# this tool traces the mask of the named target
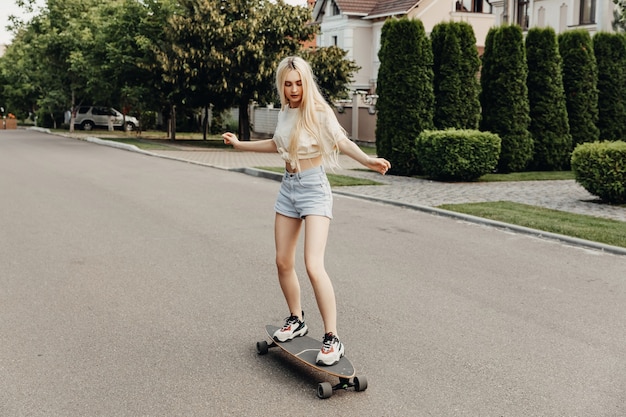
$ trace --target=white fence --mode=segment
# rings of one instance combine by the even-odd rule
[[[349,137],[356,142],[374,144],[375,140],[376,115],[372,105],[368,105],[362,102],[362,98],[358,97],[354,98],[359,101],[358,111],[354,112],[353,107],[354,100],[346,102],[340,107],[341,111],[335,111],[339,121],[342,126],[347,132]],[[279,109],[270,107],[258,107],[254,104],[249,107],[250,121],[254,135],[262,137],[271,137],[275,130]],[[231,116],[237,120],[238,114],[237,109],[233,109]]]

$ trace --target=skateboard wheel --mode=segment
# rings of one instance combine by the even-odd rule
[[[265,341],[261,341],[256,343],[257,353],[260,355],[264,355],[268,353],[269,347],[268,343]]]
[[[354,377],[354,383],[355,391],[360,392],[360,391],[364,391],[366,390],[368,385],[367,380],[365,376],[360,376],[362,377]]]
[[[326,399],[331,397],[333,392],[333,388],[331,384],[327,382],[323,382],[318,384],[317,389],[317,394],[318,398],[322,399]]]

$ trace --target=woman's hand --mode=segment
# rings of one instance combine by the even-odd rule
[[[387,172],[391,167],[391,166],[390,162],[383,158],[373,158],[369,157],[366,166],[369,168],[383,175],[385,175]]]
[[[225,144],[229,145],[233,145],[233,147],[235,147],[239,144],[239,140],[236,135],[230,132],[227,132],[222,135]]]

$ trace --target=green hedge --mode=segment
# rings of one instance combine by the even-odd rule
[[[417,139],[417,149],[424,173],[430,178],[445,181],[470,181],[475,180],[485,174],[492,172],[497,165],[501,148],[501,138],[496,134],[474,130],[466,130],[448,129],[439,131],[423,131]]]
[[[591,142],[578,145],[572,153],[571,164],[577,182],[592,194],[609,203],[621,204],[626,203],[626,141],[605,142]]]

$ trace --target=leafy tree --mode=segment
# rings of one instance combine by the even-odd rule
[[[226,92],[227,86],[227,70],[225,63],[226,54],[222,47],[229,39],[231,34],[226,24],[225,15],[220,12],[220,1],[208,0],[179,0],[181,11],[171,16],[166,32],[168,36],[172,41],[170,53],[166,50],[162,56],[164,65],[169,66],[172,75],[171,79],[174,84],[179,83],[180,92],[184,94],[176,101],[184,106],[203,107],[207,116],[210,105],[214,106],[218,112],[229,105]],[[203,134],[206,139],[208,117],[204,117],[205,123],[203,127]]]
[[[531,123],[529,128],[534,142],[534,156],[530,167],[537,170],[562,170],[568,168],[572,149],[572,138],[569,131],[569,126],[561,68],[561,61],[558,49],[556,34],[552,28],[533,28],[528,31],[526,39],[526,50],[528,69],[528,76],[527,81]]]
[[[26,24],[16,24],[16,41],[10,46],[5,59],[0,59],[0,78],[12,86],[7,98],[25,112],[43,109],[47,113],[55,113],[88,101],[93,104],[120,105],[122,110],[137,113],[150,109],[170,112],[171,138],[175,138],[175,114],[211,105],[217,113],[223,108],[236,104],[240,107],[242,138],[249,138],[248,105],[251,99],[264,100],[274,93],[274,74],[276,65],[285,55],[299,53],[302,41],[313,37],[316,28],[308,23],[310,16],[308,9],[265,0],[114,0],[107,2],[96,0],[48,0],[37,17]],[[306,52],[312,61],[323,88],[331,99],[341,96],[356,67],[344,57],[346,53],[336,48],[321,48],[315,52]],[[33,0],[23,0],[27,8]]]
[[[436,25],[431,34],[433,54],[433,60],[435,107],[434,120],[435,127],[442,129],[448,128],[469,129],[476,129],[480,118],[479,85],[477,75],[480,65],[473,28],[468,23],[450,22],[445,22]]]
[[[7,111],[11,111],[21,118],[25,118],[29,113],[34,114],[37,108],[37,102],[40,92],[36,68],[40,65],[33,50],[36,49],[35,36],[30,28],[19,32],[12,43],[8,47],[3,57],[0,58],[0,89],[4,87],[0,93],[3,100],[2,104]]]
[[[499,134],[502,141],[500,157],[497,168],[499,172],[521,171],[525,168],[532,157],[533,147],[533,141],[528,128],[530,123],[528,93],[526,82],[528,73],[522,31],[519,26],[507,25],[496,28],[492,28],[488,34],[489,41],[485,46],[485,57],[483,63],[481,104],[483,108],[483,117],[481,123],[481,130]]]
[[[304,41],[311,39],[315,32],[315,27],[308,24],[311,17],[308,8],[288,5],[281,0],[275,3],[268,0],[238,0],[230,1],[220,0],[220,11],[223,16],[228,37],[222,47],[225,52],[224,64],[229,70],[227,90],[231,97],[235,98],[239,111],[239,135],[242,140],[250,140],[250,129],[248,107],[251,100],[270,96],[275,88],[273,81],[278,61],[288,55],[295,55]]]
[[[379,97],[377,103],[378,115],[376,129],[376,143],[378,156],[387,158],[393,165],[390,173],[400,175],[412,175],[420,171],[416,148],[416,139],[423,130],[433,128],[434,99],[432,62],[433,58],[430,42],[425,33],[423,23],[415,19],[388,19],[383,26],[381,36],[381,47],[379,53],[380,65],[377,84],[377,93]]]
[[[312,70],[316,76],[318,84],[322,93],[330,104],[338,100],[348,98],[348,91],[347,86],[352,79],[354,73],[360,69],[352,60],[346,59],[347,51],[335,46],[313,49],[303,50],[302,54],[305,59],[311,63]]]
[[[600,139],[605,140],[626,140],[626,36],[619,34],[601,33],[596,34],[593,38],[593,48],[598,70],[598,121],[597,125],[600,131]]]
[[[94,67],[99,68],[98,79],[105,83],[109,94],[104,100],[105,104],[119,105],[124,114],[130,112],[141,117],[145,109],[158,109],[164,106],[167,101],[163,95],[164,80],[161,72],[157,66],[158,61],[154,51],[154,45],[160,44],[159,40],[165,39],[164,29],[168,19],[176,9],[176,3],[171,0],[157,2],[153,1],[118,0],[102,4],[95,12],[99,14],[101,25],[96,34],[96,46],[91,55]]]
[[[598,118],[597,67],[593,50],[591,38],[587,30],[572,30],[561,33],[558,37],[559,51],[562,58],[563,83],[566,96],[566,101],[570,127],[574,148],[579,144],[586,142],[591,142],[599,140],[599,130],[596,125]]]

